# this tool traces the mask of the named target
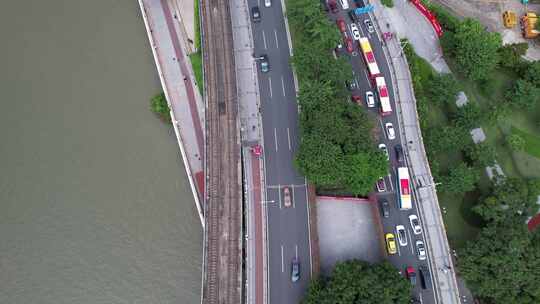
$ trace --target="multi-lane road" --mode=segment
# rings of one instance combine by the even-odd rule
[[[266,190],[266,197],[264,202],[267,206],[268,254],[268,271],[269,303],[299,303],[307,287],[311,274],[306,180],[294,169],[293,160],[299,144],[298,119],[298,108],[292,70],[289,62],[290,54],[281,1],[272,0],[271,5],[266,7],[263,0],[249,0],[249,7],[259,6],[262,21],[252,24],[255,52],[255,58],[265,54],[269,57],[270,70],[266,73],[259,72],[258,76],[264,137],[264,150]],[[298,258],[300,265],[300,280],[296,282],[291,281],[291,265],[293,258]],[[292,207],[284,207],[284,187],[289,187],[291,196]]]
[[[261,14],[261,21],[252,23],[255,51],[254,58],[265,54],[269,57],[270,71],[266,73],[258,72],[262,116],[264,133],[266,194],[268,238],[268,271],[269,303],[299,303],[305,293],[311,274],[306,180],[294,169],[293,160],[299,143],[298,122],[298,109],[292,71],[289,61],[290,54],[281,1],[272,0],[269,7],[265,6],[264,0],[249,0],[250,11],[255,6],[259,7]],[[395,185],[397,167],[404,164],[398,164],[394,150],[395,144],[401,144],[405,148],[406,144],[401,142],[398,119],[391,81],[388,61],[383,52],[380,32],[369,33],[363,23],[359,21],[358,25],[363,37],[368,37],[373,48],[379,69],[386,80],[390,93],[393,111],[391,115],[381,117],[378,113],[378,107],[369,109],[380,129],[380,143],[385,143],[390,154],[389,176],[385,177],[387,191],[377,194],[378,199],[387,199],[390,203],[390,216],[383,219],[384,232],[396,234],[395,227],[400,224],[406,227],[408,242],[407,246],[398,246],[398,254],[389,256],[390,262],[404,274],[406,266],[412,266],[418,271],[419,264],[428,265],[427,261],[419,261],[414,246],[416,239],[423,239],[423,234],[415,235],[412,231],[407,217],[411,214],[418,214],[415,202],[412,210],[404,211],[398,209]],[[347,56],[353,68],[356,87],[351,93],[360,96],[365,103],[365,91],[377,92],[369,78],[356,41],[353,56],[344,50],[336,52],[339,56]],[[433,288],[429,286],[425,290],[416,285],[414,295],[424,303],[435,303]],[[338,12],[327,14],[331,20],[342,19],[347,23],[347,35],[351,38],[350,25],[352,21],[340,6]],[[297,282],[291,282],[291,260],[297,256],[301,265],[301,279]],[[396,137],[393,141],[388,139],[382,126],[390,121],[396,129]],[[286,208],[283,203],[283,187],[290,187],[292,196],[292,207]],[[371,19],[366,13],[360,20]],[[350,1],[350,9],[354,9],[354,3]]]

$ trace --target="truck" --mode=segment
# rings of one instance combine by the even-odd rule
[[[529,39],[531,39],[537,37],[540,33],[536,28],[536,24],[538,21],[538,17],[535,12],[529,11],[527,13],[522,16],[520,20],[522,33],[524,38]]]

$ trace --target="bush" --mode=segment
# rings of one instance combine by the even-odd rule
[[[385,6],[391,8],[394,6],[393,0],[381,0],[381,3]]]
[[[163,119],[167,121],[170,121],[170,113],[169,115],[170,110],[164,93],[160,93],[152,98],[151,101],[151,105],[150,107],[153,112],[157,114]]]
[[[528,48],[528,43],[524,42],[523,43],[509,44],[503,46],[498,50],[500,61],[500,66],[519,72],[523,61],[522,57],[526,52]]]
[[[439,22],[444,30],[448,32],[455,32],[457,28],[461,22],[459,19],[440,6],[431,2],[423,1],[425,5],[427,3],[427,7],[436,15]]]
[[[511,134],[506,137],[506,141],[509,148],[510,148],[514,151],[523,151],[526,143],[524,139],[520,136],[517,134]]]
[[[456,96],[459,90],[457,81],[452,74],[437,74],[432,77],[431,81],[427,90],[432,100],[440,105],[451,104],[455,102]]]

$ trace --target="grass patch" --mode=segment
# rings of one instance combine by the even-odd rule
[[[194,44],[195,42],[195,47],[198,52],[200,52],[201,46],[201,40],[200,25],[199,6],[199,0],[194,0],[194,23],[195,39]]]
[[[381,3],[385,6],[391,8],[394,6],[393,0],[381,0]]]
[[[512,126],[511,128],[511,132],[512,134],[516,134],[523,138],[526,142],[525,147],[525,151],[529,154],[538,158],[540,158],[540,137],[538,137],[534,135],[520,129],[516,127]]]
[[[201,95],[203,95],[203,85],[204,87],[203,78],[203,74],[202,58],[201,51],[198,51],[198,52],[190,54],[189,56],[195,76],[197,84],[197,86],[199,89]]]

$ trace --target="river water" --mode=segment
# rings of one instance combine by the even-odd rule
[[[0,303],[10,304],[199,303],[200,297],[202,232],[172,128],[164,124],[149,111],[149,98],[161,90],[136,0],[64,0],[32,1],[5,1],[0,12],[0,105]]]

